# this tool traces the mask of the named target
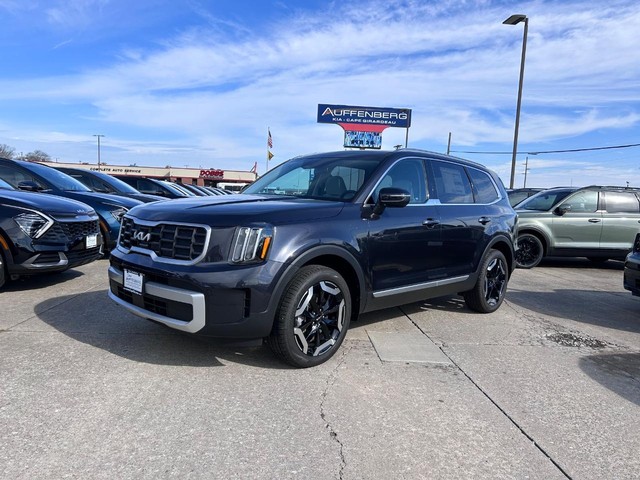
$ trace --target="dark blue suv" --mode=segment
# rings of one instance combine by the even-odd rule
[[[53,196],[15,190],[12,186],[0,179],[0,289],[8,279],[51,272],[58,272],[88,263],[99,258],[102,239],[100,234],[98,217],[94,210],[86,204],[71,200]]]
[[[514,245],[517,218],[499,177],[481,165],[457,158],[416,150],[405,149],[391,152],[339,152],[297,157],[273,169],[240,194],[149,204],[134,208],[125,215],[117,248],[113,251],[109,271],[110,297],[133,313],[185,332],[232,340],[265,338],[276,354],[290,364],[301,368],[320,364],[332,356],[342,342],[351,321],[361,313],[460,292],[471,310],[488,313],[501,306],[514,265]]]
[[[129,209],[143,203],[134,199],[113,195],[94,192],[84,185],[68,175],[53,168],[39,163],[4,159],[0,159],[0,178],[18,189],[30,191],[43,192],[68,198],[82,202],[92,207],[98,215],[100,220],[100,230],[102,234],[106,253],[114,247],[118,236],[122,217]]]

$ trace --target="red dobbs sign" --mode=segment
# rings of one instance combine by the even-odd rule
[[[211,178],[222,179],[224,175],[224,171],[220,169],[211,169],[207,170],[200,170],[200,175],[198,175],[202,178]]]

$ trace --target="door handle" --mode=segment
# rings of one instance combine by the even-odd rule
[[[602,220],[600,219],[589,219],[588,222],[591,223],[598,223]]]
[[[429,228],[432,228],[440,224],[440,221],[436,219],[428,218],[430,219],[425,220],[422,222],[423,226],[425,226]]]
[[[485,225],[491,222],[491,218],[487,217],[488,216],[483,216],[478,219],[478,222],[484,225]]]

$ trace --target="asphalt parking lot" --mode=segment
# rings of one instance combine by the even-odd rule
[[[514,272],[505,304],[494,315],[473,314],[458,297],[445,298],[369,314],[353,325],[342,348],[329,362],[313,369],[296,370],[279,363],[265,347],[237,349],[214,346],[130,315],[107,298],[106,259],[60,274],[10,284],[0,295],[0,478],[171,478],[458,479],[462,478],[611,479],[638,478],[640,459],[640,300],[622,288],[622,263],[610,261],[598,269],[581,259],[545,262],[538,268]]]

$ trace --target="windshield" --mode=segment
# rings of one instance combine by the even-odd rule
[[[0,189],[15,190],[10,184],[5,181],[1,179],[0,180]]]
[[[128,184],[121,180],[105,173],[92,171],[95,175],[106,183],[110,185],[117,191],[121,193],[136,194],[140,194],[140,192]]]
[[[70,176],[53,168],[36,163],[30,162],[25,162],[25,167],[44,178],[49,183],[59,190],[68,191],[90,192],[91,190],[83,184]]]
[[[543,191],[536,194],[523,201],[517,205],[517,210],[527,210],[548,211],[555,205],[561,201],[571,193],[573,192],[573,189],[567,189],[563,190],[553,190]]]
[[[329,154],[325,156],[319,155],[295,158],[284,163],[269,172],[242,191],[243,194],[261,194],[332,200],[349,200],[353,198],[367,181],[381,162],[382,157],[363,154],[358,156],[337,156]]]

